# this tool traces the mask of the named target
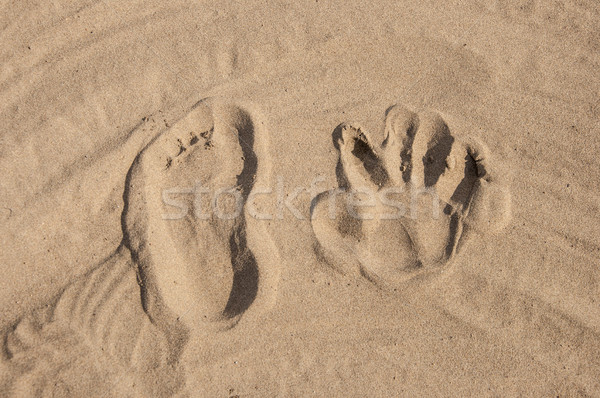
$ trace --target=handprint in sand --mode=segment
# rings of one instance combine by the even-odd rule
[[[396,289],[406,287],[408,282],[422,281],[448,268],[457,253],[475,232],[485,235],[503,228],[510,217],[510,196],[506,183],[494,168],[488,149],[474,138],[467,136],[444,116],[428,111],[418,114],[401,105],[395,105],[388,109],[385,116],[384,139],[381,145],[374,145],[367,131],[355,124],[341,124],[333,131],[333,142],[340,155],[336,171],[339,188],[317,196],[313,202],[311,216],[313,229],[317,237],[319,253],[335,268],[344,273],[360,275],[379,285]]]

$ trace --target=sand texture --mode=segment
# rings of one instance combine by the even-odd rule
[[[5,1],[0,19],[0,229],[0,397],[387,397],[391,396],[600,397],[600,4],[593,0],[401,1],[307,1],[137,2],[56,0],[51,2]]]

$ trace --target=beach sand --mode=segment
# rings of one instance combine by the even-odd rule
[[[417,1],[363,3],[336,1],[119,2],[107,1],[4,2],[0,27],[1,225],[0,284],[0,396],[29,397],[195,396],[208,397],[320,396],[600,396],[600,159],[600,6],[591,0],[515,0],[447,2]],[[351,193],[354,188],[388,198],[384,207]]]

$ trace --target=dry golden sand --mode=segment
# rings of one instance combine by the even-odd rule
[[[326,1],[120,2],[108,1],[3,2],[0,37],[0,148],[2,249],[0,253],[0,396],[144,396],[260,397],[275,396],[600,396],[600,160],[600,6],[593,0],[402,1],[363,2]],[[425,202],[417,202],[416,217],[380,221],[383,210],[375,207],[376,220],[328,219],[328,199],[335,189],[364,186],[376,191],[399,185],[405,194],[424,185],[434,188],[446,205],[438,218],[423,217]],[[199,179],[214,190],[233,187],[243,200],[254,199],[237,218],[164,217],[164,189],[192,189]],[[277,192],[283,191],[298,210],[278,207]],[[184,206],[207,209],[187,197]],[[274,193],[254,195],[271,187]],[[231,211],[236,203],[222,202]]]

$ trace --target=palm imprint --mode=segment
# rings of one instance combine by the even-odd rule
[[[507,188],[493,169],[487,148],[474,139],[457,134],[439,114],[431,112],[416,113],[401,105],[395,105],[386,110],[384,140],[380,146],[376,146],[363,128],[355,124],[341,124],[333,132],[334,145],[340,154],[336,171],[340,189],[322,193],[313,200],[311,216],[313,229],[317,238],[320,253],[326,261],[343,273],[361,275],[379,285],[396,288],[404,286],[405,282],[423,280],[448,268],[456,254],[473,233],[486,234],[496,231],[505,226],[510,216],[510,196]]]

